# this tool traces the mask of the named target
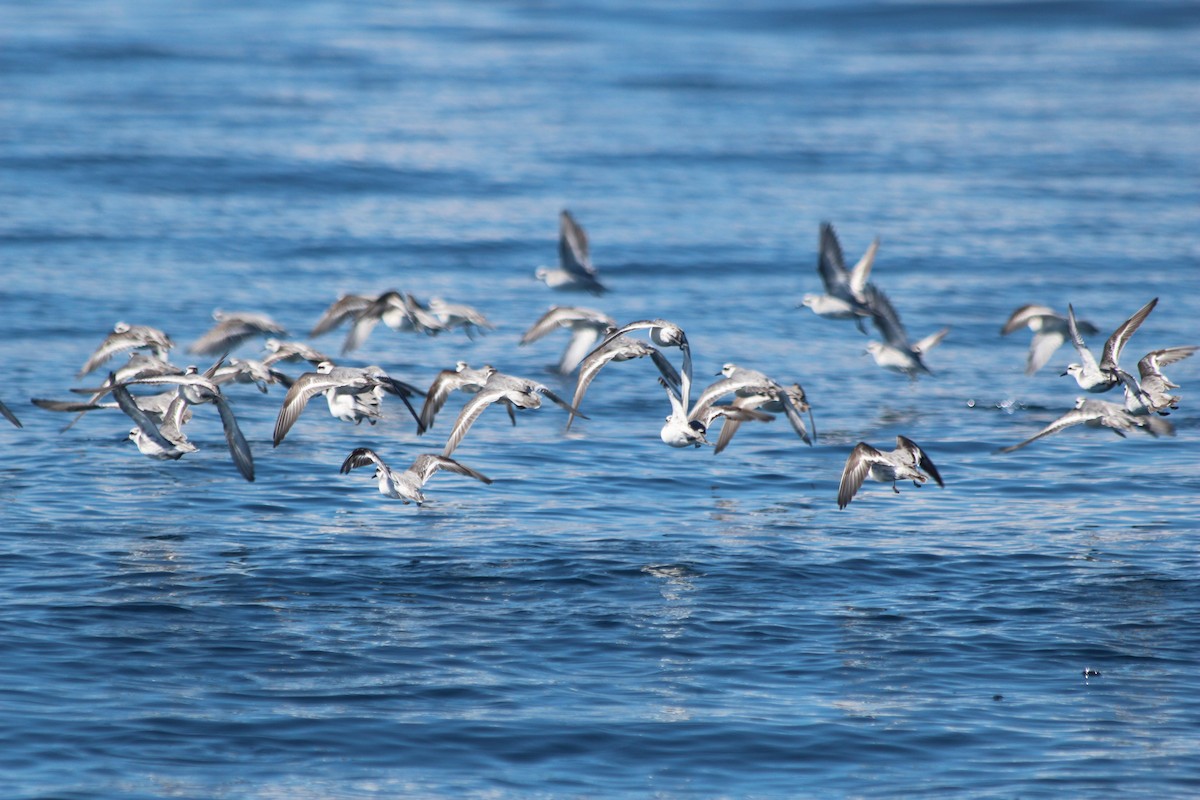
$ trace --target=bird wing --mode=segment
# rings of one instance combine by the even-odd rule
[[[611,337],[591,352],[580,364],[571,406],[577,410],[588,388],[602,367],[611,362],[618,354],[622,345],[615,337]],[[565,428],[569,430],[576,413],[572,412],[569,417]]]
[[[585,419],[589,419],[586,415],[582,414],[575,405],[567,402],[557,394],[546,386],[538,384],[534,387],[537,392],[545,396],[561,408],[569,412],[572,418],[577,416]]]
[[[223,320],[215,325],[189,346],[188,351],[200,355],[213,355],[231,349],[243,340],[258,332],[257,328],[240,319],[234,318]]]
[[[1128,340],[1138,328],[1157,304],[1158,297],[1151,300],[1117,328],[1107,341],[1104,347],[1100,364],[1102,369],[1116,369],[1121,352]]]
[[[1194,354],[1198,348],[1194,346],[1180,346],[1151,351],[1138,362],[1139,373],[1144,380],[1150,375],[1159,374],[1162,367],[1167,366],[1187,358]]]
[[[523,346],[531,343],[545,336],[570,322],[580,318],[575,308],[564,306],[552,306],[536,321],[526,330],[519,341],[519,345]]]
[[[170,451],[177,448],[176,443],[168,440],[149,416],[139,408],[126,387],[120,384],[115,384],[112,391],[114,398],[119,406],[134,422],[139,429],[165,451]]]
[[[348,320],[355,318],[373,303],[373,299],[365,296],[349,294],[341,296],[327,308],[309,333],[309,337],[313,338],[328,332],[341,325]]]
[[[409,469],[418,476],[423,485],[437,470],[444,470],[476,479],[485,484],[492,484],[492,480],[481,473],[447,456],[426,453],[418,455]]]
[[[459,389],[466,383],[459,372],[454,370],[441,370],[431,384],[427,392],[424,404],[418,416],[418,432],[422,433],[430,429],[438,412],[443,408],[450,394]]]
[[[374,464],[379,467],[386,469],[387,467],[380,457],[372,450],[366,447],[360,447],[353,450],[343,462],[339,470],[341,474],[347,474],[353,469],[362,467]]]
[[[1007,335],[1024,326],[1028,325],[1033,319],[1046,316],[1057,317],[1054,311],[1048,306],[1036,304],[1026,304],[1014,310],[1001,329],[1001,335]]]
[[[101,344],[91,355],[76,375],[77,379],[93,371],[117,353],[138,347],[141,344],[126,331],[122,333],[111,332]]]
[[[225,436],[232,458],[239,471],[247,481],[254,482],[254,467],[252,454],[248,443],[241,431],[235,416],[227,398],[218,393],[212,396],[221,418]]]
[[[367,309],[357,316],[347,333],[341,349],[341,354],[346,354],[358,349],[363,345],[381,318]]]
[[[804,442],[810,445],[813,443],[805,424],[799,408],[795,405],[787,391],[780,387],[775,393],[782,404],[785,415],[791,424],[796,432]],[[811,421],[811,406],[809,410]]]
[[[873,285],[868,285],[865,290],[866,304],[871,313],[873,322],[886,342],[894,347],[905,350],[910,349],[908,336],[897,312],[886,294]]]
[[[563,210],[560,215],[559,259],[561,267],[574,275],[583,276],[594,279],[597,273],[590,260],[588,239],[584,230],[574,219],[568,210]]]
[[[23,428],[22,424],[13,412],[0,400],[0,414],[17,428]]]
[[[845,265],[843,253],[835,231],[832,225],[827,222],[821,222],[819,231],[818,270],[828,295],[843,296],[849,283],[850,277]]]
[[[923,338],[912,346],[912,350],[918,354],[924,354],[941,342],[941,340],[951,331],[950,327],[945,327],[940,330]]]
[[[485,388],[471,397],[461,410],[455,421],[441,455],[448,456],[455,450],[475,421],[488,406],[504,399],[504,390],[490,389]]]
[[[855,447],[847,458],[840,481],[837,499],[839,509],[845,508],[851,501],[861,487],[873,461],[880,457],[880,452],[866,443],[860,442]]]
[[[1082,366],[1089,372],[1097,371],[1098,367],[1094,358],[1080,334],[1072,304],[1068,304],[1068,328],[1069,336],[1080,358]]]
[[[851,270],[849,276],[849,287],[852,294],[855,298],[861,298],[868,281],[871,269],[880,244],[879,238],[876,237],[862,257]]]
[[[904,451],[909,458],[911,463],[930,476],[941,487],[945,485],[937,469],[930,458],[916,443],[904,436],[897,436],[897,449]]]
[[[277,447],[297,420],[309,401],[315,394],[344,385],[341,380],[326,374],[313,372],[303,374],[297,378],[286,394],[276,421],[273,436],[273,445]]]
[[[688,415],[690,419],[698,419],[706,410],[710,406],[723,396],[732,393],[742,387],[743,383],[735,378],[724,377],[715,381],[703,390],[694,403]]]
[[[1029,349],[1025,371],[1025,375],[1033,375],[1042,368],[1065,342],[1067,337],[1059,330],[1051,331],[1042,330],[1034,334]]]
[[[1033,436],[1017,444],[999,449],[998,453],[1006,453],[1018,450],[1040,439],[1072,426],[1100,418],[1102,414],[1094,410],[1078,409],[1072,409],[1048,425]]]

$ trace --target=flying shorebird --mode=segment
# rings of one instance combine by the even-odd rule
[[[342,347],[343,354],[359,349],[379,322],[398,332],[415,332],[434,335],[447,329],[430,310],[421,305],[411,294],[390,290],[378,297],[368,306],[355,315]]]
[[[677,448],[698,447],[711,444],[706,437],[708,427],[718,418],[724,418],[727,424],[734,421],[740,422],[753,420],[768,421],[772,418],[770,414],[748,407],[739,407],[735,405],[710,403],[703,408],[689,408],[687,396],[680,393],[681,389],[661,376],[658,381],[666,392],[672,409],[660,430],[660,439],[669,446]]]
[[[458,446],[474,422],[489,405],[499,403],[505,405],[511,413],[512,407],[533,409],[540,408],[542,394],[570,413],[578,414],[577,410],[547,387],[534,381],[493,371],[488,377],[482,388],[472,396],[462,408],[452,428],[442,452],[442,456],[449,456]]]
[[[1195,346],[1182,346],[1155,350],[1138,361],[1140,393],[1131,391],[1127,384],[1124,388],[1126,409],[1135,414],[1157,413],[1164,416],[1170,414],[1169,410],[1178,408],[1179,396],[1170,394],[1168,390],[1180,388],[1163,374],[1162,367],[1172,364],[1189,357],[1199,348]]]
[[[246,359],[230,358],[227,363],[218,368],[212,377],[213,382],[219,385],[230,383],[252,383],[263,393],[268,393],[268,385],[275,384],[280,384],[287,388],[291,386],[292,380],[289,376],[277,370],[265,362],[254,359]]]
[[[1154,298],[1118,327],[1105,343],[1099,365],[1081,336],[1072,305],[1068,304],[1068,329],[1071,340],[1080,357],[1080,363],[1071,363],[1061,375],[1072,375],[1081,389],[1093,393],[1104,393],[1122,383],[1137,395],[1142,394],[1133,376],[1119,367],[1118,361],[1124,346],[1157,304],[1159,298]]]
[[[866,294],[869,276],[879,245],[879,238],[875,238],[862,257],[850,271],[846,269],[843,253],[835,231],[829,222],[821,222],[819,231],[818,270],[825,288],[825,294],[808,293],[803,296],[800,306],[808,307],[818,316],[831,319],[853,319],[861,332],[865,332],[862,320],[873,315]]]
[[[602,367],[609,363],[625,361],[649,356],[664,379],[677,389],[681,383],[681,377],[664,354],[652,345],[625,335],[607,338],[605,342],[590,353],[581,363],[571,406],[578,409],[588,388]],[[566,426],[569,431],[575,415],[571,413]]]
[[[176,389],[172,391],[173,397],[159,421],[152,419],[142,408],[124,385],[115,385],[112,392],[116,405],[135,422],[135,427],[130,430],[128,438],[135,443],[141,453],[157,460],[177,460],[187,453],[196,452],[197,448],[183,433],[184,413],[188,405]]]
[[[331,361],[332,359],[303,342],[289,341],[284,341],[274,338],[268,338],[264,343],[264,348],[268,354],[262,360],[263,365],[270,366],[281,361],[289,361],[293,362],[306,361],[315,366],[323,361]]]
[[[342,464],[340,470],[341,474],[349,474],[352,469],[375,464],[374,479],[378,481],[379,492],[389,497],[402,500],[406,504],[412,502],[419,506],[426,501],[421,489],[433,474],[442,469],[476,479],[485,484],[492,484],[492,479],[446,456],[426,453],[418,455],[410,467],[401,472],[391,469],[371,448],[361,447],[352,451]]]
[[[950,327],[945,327],[915,343],[911,343],[897,312],[886,295],[869,285],[866,292],[873,319],[885,342],[870,341],[866,349],[880,367],[907,375],[911,381],[915,381],[919,373],[932,374],[922,356],[939,343],[949,333]]]
[[[771,412],[779,412],[785,410],[782,402],[774,399],[770,394],[756,394],[745,396],[735,396],[730,405],[738,409],[757,410],[762,413],[761,421],[771,422],[774,418]],[[729,444],[743,421],[726,413],[714,449],[714,455],[723,451]],[[803,412],[811,412],[804,390],[797,382],[782,388],[796,410]],[[809,437],[805,434],[800,437],[810,443]],[[812,437],[815,438],[816,434],[814,423]]]
[[[519,342],[519,346],[525,346],[559,329],[568,329],[571,333],[571,339],[555,370],[562,375],[570,374],[606,333],[608,329],[617,327],[615,320],[602,312],[583,307],[554,305],[526,330]]]
[[[775,410],[782,410],[801,439],[811,445],[812,439],[801,415],[801,407],[792,401],[793,395],[783,385],[759,371],[740,367],[733,363],[726,363],[718,373],[722,378],[709,386],[697,398],[688,416],[694,419],[718,399],[728,394],[735,394],[734,407],[741,409],[756,409],[770,403]],[[803,390],[796,384],[800,398],[812,421],[811,409],[805,400]],[[721,446],[723,450],[737,428],[736,424]]]
[[[466,361],[458,361],[455,368],[440,371],[431,384],[425,395],[425,401],[419,414],[419,420],[422,429],[419,434],[432,428],[435,417],[442,408],[451,394],[456,391],[473,394],[482,389],[488,377],[497,370],[489,364],[479,368],[470,368]],[[513,409],[509,408],[510,417]]]
[[[418,433],[424,430],[417,413],[408,398],[414,394],[423,394],[419,389],[389,376],[378,366],[358,368],[336,366],[331,362],[321,362],[314,371],[300,375],[288,390],[277,418],[272,443],[277,447],[297,420],[311,398],[320,393],[324,394],[330,412],[335,418],[357,424],[365,419],[373,425],[382,415],[380,407],[384,391],[398,396],[418,423]]]
[[[212,314],[216,324],[189,346],[189,352],[201,355],[215,355],[226,353],[249,339],[259,335],[274,336],[286,335],[286,330],[274,320],[262,314],[247,312],[227,312],[217,309]]]
[[[561,290],[587,291],[598,296],[607,290],[599,281],[597,272],[590,259],[588,240],[583,228],[579,225],[568,211],[564,209],[560,214],[559,257],[559,268],[555,269],[540,266],[535,272],[535,278],[544,282],[551,288]]]
[[[931,478],[942,488],[944,484],[934,464],[918,445],[904,436],[897,436],[895,449],[890,452],[883,452],[863,442],[858,443],[847,459],[840,482],[837,499],[839,509],[844,509],[851,501],[867,477],[878,482],[891,483],[894,493],[900,493],[896,483],[902,480],[911,480],[917,488]]]
[[[202,375],[195,366],[188,366],[182,375],[151,376],[113,385],[113,394],[122,410],[134,420],[140,435],[131,430],[131,436],[138,444],[140,450],[155,457],[164,457],[153,455],[156,447],[161,448],[163,443],[150,431],[155,430],[165,439],[161,426],[157,427],[132,399],[126,387],[141,384],[151,385],[175,384],[178,397],[187,405],[211,404],[216,406],[221,419],[226,440],[235,465],[247,481],[254,481],[254,466],[250,447],[241,431],[228,400],[212,380],[213,375],[223,362],[219,360]],[[164,415],[163,425],[175,425],[181,441],[186,442],[181,430],[185,409],[172,404]],[[184,447],[180,441],[172,440],[176,449]],[[166,458],[179,458],[168,449]]]
[[[1001,335],[1007,335],[1026,325],[1033,333],[1026,364],[1025,375],[1032,375],[1042,368],[1059,348],[1070,338],[1068,320],[1046,305],[1026,304],[1014,310],[1002,328]],[[1100,331],[1091,323],[1086,321],[1076,321],[1079,331],[1092,336]]]
[[[690,348],[686,334],[680,326],[665,319],[657,318],[630,322],[614,330],[610,329],[605,338],[593,351],[599,350],[616,338],[640,330],[646,330],[651,341],[661,347],[678,347],[682,353],[682,368],[680,372],[680,385],[684,388],[690,388],[693,373]],[[688,396],[685,390],[682,395]]]
[[[472,306],[459,303],[451,303],[439,297],[431,297],[428,301],[427,309],[440,324],[445,331],[460,327],[465,331],[469,338],[473,339],[476,331],[495,330],[495,325],[488,320],[486,316]]]
[[[149,349],[155,358],[167,360],[169,350],[175,345],[167,334],[157,328],[141,325],[131,325],[119,320],[103,341],[91,355],[75,377],[80,378],[96,369],[117,353],[133,349]]]
[[[1167,420],[1158,416],[1132,414],[1120,404],[1098,399],[1078,397],[1073,408],[1031,437],[1017,444],[998,449],[997,453],[1008,453],[1025,447],[1033,442],[1069,427],[1080,424],[1096,428],[1107,427],[1123,438],[1135,428],[1141,428],[1154,437],[1162,435],[1174,436],[1174,426]]]

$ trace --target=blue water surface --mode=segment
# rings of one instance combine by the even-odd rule
[[[1167,368],[1183,397],[1170,438],[1072,427],[1010,455],[997,454],[1071,409],[1070,346],[1034,377],[1022,374],[1030,333],[998,334],[1010,311],[1027,302],[1074,308],[1106,334],[1154,296],[1160,303],[1127,347],[1126,367],[1154,348],[1200,343],[1200,8],[1190,2],[488,2],[9,2],[0,2],[0,344],[7,370],[0,396],[25,425],[0,427],[0,794],[7,798],[730,797],[1186,797],[1200,792],[1200,495],[1196,358]],[[175,463],[147,460],[127,440],[129,418],[97,410],[76,423],[28,403],[102,380],[74,374],[118,320],[161,327],[176,340],[175,360],[208,362],[185,353],[218,308],[268,313],[301,339],[337,295],[393,289],[475,305],[497,324],[486,336],[401,334],[382,326],[342,364],[376,364],[420,387],[460,359],[537,379],[570,396],[574,380],[551,374],[566,334],[518,347],[519,336],[552,303],[596,306],[622,322],[662,316],[687,329],[700,386],[729,361],[805,386],[819,437],[806,447],[784,421],[745,424],[727,451],[667,449],[657,435],[669,406],[647,359],[606,366],[568,433],[560,409],[483,413],[454,455],[495,482],[437,474],[420,509],[379,495],[367,471],[337,472],[352,448],[369,445],[397,468],[440,448],[464,397],[454,397],[425,437],[398,403],[377,426],[337,422],[316,399],[277,449],[270,440],[284,391],[226,387],[257,463],[253,484],[234,471],[214,409],[199,406],[187,432],[200,450]],[[815,248],[820,221],[833,221],[851,263],[879,236],[873,280],[890,295],[914,340],[951,325],[919,382],[875,367],[854,324],[820,319],[796,304],[819,287]],[[842,464],[857,441],[889,449],[900,434],[923,445],[946,487],[868,483],[845,511],[835,505]],[[567,207],[586,228],[606,296],[558,294],[532,279],[535,267],[556,263],[558,212]],[[336,355],[340,332],[312,342]],[[255,339],[232,355],[262,356]]]

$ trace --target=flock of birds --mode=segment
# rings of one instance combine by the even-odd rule
[[[358,446],[342,461],[340,473],[371,466],[381,494],[421,505],[424,485],[438,471],[452,472],[488,484],[491,479],[451,457],[486,408],[502,405],[515,425],[515,409],[539,409],[543,396],[567,412],[567,429],[578,416],[589,386],[607,364],[650,357],[671,410],[659,432],[662,441],[673,448],[711,446],[717,454],[728,446],[742,422],[769,422],[782,412],[799,438],[811,445],[817,435],[811,407],[800,383],[785,384],[759,371],[727,362],[716,381],[692,397],[692,353],[684,329],[666,319],[644,319],[621,324],[600,310],[557,304],[531,325],[519,341],[523,346],[563,329],[570,332],[569,342],[555,369],[562,375],[576,374],[575,392],[569,401],[540,382],[461,362],[439,373],[426,390],[394,378],[378,366],[345,367],[305,342],[284,340],[287,330],[264,314],[214,312],[214,326],[187,348],[193,355],[216,358],[206,370],[169,362],[173,341],[159,328],[118,322],[79,370],[77,380],[99,369],[121,352],[130,358],[97,386],[73,389],[87,400],[32,399],[39,408],[78,415],[64,430],[90,411],[115,407],[134,422],[128,436],[144,456],[175,461],[197,449],[183,431],[195,408],[213,405],[219,415],[233,463],[245,480],[254,481],[254,458],[222,387],[232,383],[254,384],[264,393],[275,383],[287,388],[273,431],[272,444],[278,448],[312,399],[322,394],[332,417],[348,422],[376,424],[389,394],[405,406],[421,435],[427,433],[451,395],[469,393],[439,453],[422,453],[404,470],[394,469],[373,449]],[[1069,411],[1027,439],[997,452],[1012,452],[1073,425],[1107,427],[1122,436],[1137,428],[1157,437],[1175,432],[1166,417],[1180,403],[1162,369],[1194,354],[1196,345],[1153,350],[1140,359],[1136,376],[1119,365],[1123,347],[1159,302],[1155,297],[1111,333],[1097,362],[1083,338],[1100,332],[1068,307],[1065,318],[1047,306],[1027,305],[1015,310],[1000,331],[1006,336],[1025,326],[1033,332],[1025,373],[1037,373],[1068,340],[1079,356],[1065,371],[1088,394],[1122,388],[1124,403],[1081,397]],[[887,295],[869,279],[879,244],[877,238],[857,263],[848,269],[833,226],[820,224],[818,270],[825,292],[804,295],[801,305],[823,318],[853,321],[864,334],[869,321],[882,337],[866,346],[878,366],[915,379],[931,372],[923,359],[950,331],[945,327],[913,343]],[[390,290],[380,295],[343,295],[333,302],[309,332],[310,340],[345,326],[342,356],[360,348],[380,322],[391,329],[432,335],[461,328],[470,337],[495,327],[476,308],[435,298],[422,302],[410,294]],[[866,479],[890,484],[897,494],[900,481],[945,485],[929,454],[906,436],[897,436],[895,448],[887,452],[860,441],[847,457],[837,493],[838,508],[846,508]],[[552,289],[601,295],[606,291],[590,258],[587,235],[568,211],[560,212],[559,268],[539,268],[534,275]],[[228,357],[237,347],[264,339],[262,358]],[[279,368],[286,363],[305,363],[311,368],[293,379]],[[18,416],[0,401],[0,414],[20,428]],[[715,444],[707,436],[716,424],[721,425]],[[668,354],[678,350],[678,367]]]

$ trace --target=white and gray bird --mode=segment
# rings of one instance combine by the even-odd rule
[[[570,374],[597,344],[610,328],[615,329],[617,325],[614,319],[605,313],[593,309],[575,306],[553,306],[526,330],[519,342],[520,347],[536,341],[557,330],[564,329],[570,331],[571,338],[554,371],[563,375]]]
[[[475,421],[489,405],[502,404],[507,407],[512,419],[512,408],[531,409],[541,408],[541,397],[545,396],[568,412],[578,414],[577,410],[544,385],[534,381],[494,371],[489,375],[482,388],[472,396],[462,408],[452,428],[442,452],[442,456],[449,456],[458,446]]]
[[[495,326],[484,314],[472,306],[460,303],[453,303],[436,296],[428,299],[427,309],[440,324],[443,330],[463,329],[469,338],[474,338],[476,332],[494,330]]]
[[[422,305],[410,294],[390,290],[380,295],[366,307],[353,314],[353,322],[343,343],[342,350],[343,354],[359,349],[380,321],[396,332],[412,332],[433,335],[448,329],[429,309]]]
[[[381,405],[384,392],[398,396],[418,423],[418,433],[423,431],[419,417],[408,398],[415,394],[423,394],[419,389],[391,377],[381,368],[374,365],[362,368],[340,367],[330,362],[321,362],[314,371],[300,375],[288,390],[277,418],[273,435],[273,444],[277,447],[297,420],[311,398],[318,394],[324,394],[331,415],[338,419],[357,424],[365,419],[372,424],[382,417]]]
[[[1191,356],[1198,348],[1194,346],[1179,346],[1152,351],[1138,361],[1140,392],[1131,391],[1127,384],[1124,388],[1126,409],[1135,414],[1146,414],[1155,413],[1165,416],[1178,407],[1180,396],[1170,394],[1170,390],[1180,388],[1163,374],[1162,367],[1175,363]]]
[[[682,361],[679,382],[683,397],[687,398],[693,376],[690,346],[685,332],[678,324],[660,318],[632,321],[614,330],[610,329],[605,338],[593,352],[602,348],[614,339],[636,331],[646,330],[652,342],[660,347],[678,347],[682,352]]]
[[[1095,428],[1109,428],[1122,438],[1129,432],[1137,428],[1143,429],[1153,437],[1174,435],[1174,427],[1169,421],[1159,416],[1133,414],[1120,404],[1093,398],[1077,397],[1074,407],[1031,437],[1017,444],[998,449],[997,453],[1007,453],[1021,449],[1038,440],[1070,427],[1081,424]]]
[[[1079,356],[1080,362],[1069,364],[1062,376],[1071,375],[1082,390],[1092,393],[1102,393],[1122,384],[1138,395],[1142,394],[1133,376],[1119,366],[1119,358],[1124,347],[1133,334],[1156,306],[1159,298],[1154,298],[1119,326],[1107,340],[1098,363],[1082,338],[1072,305],[1068,304],[1068,333]]]
[[[113,385],[114,397],[125,413],[135,420],[139,433],[130,432],[141,450],[144,446],[162,446],[162,441],[156,441],[149,428],[154,428],[153,422],[130,397],[126,387],[133,385],[152,385],[175,384],[179,398],[188,405],[212,404],[217,407],[227,444],[236,467],[247,481],[254,481],[254,467],[252,454],[248,443],[241,431],[228,399],[221,392],[219,386],[212,381],[212,376],[221,365],[220,360],[202,375],[195,366],[188,366],[183,375],[153,376]],[[163,425],[169,426],[174,424],[183,440],[181,428],[185,410],[173,404],[164,415]],[[179,442],[174,442],[177,448],[183,447]],[[168,454],[166,458],[178,458]],[[163,435],[161,426],[157,429]],[[163,437],[171,441],[170,436]]]
[[[706,439],[709,427],[718,419],[723,419],[725,425],[749,421],[769,421],[774,418],[769,414],[751,407],[740,406],[735,403],[727,404],[710,403],[702,408],[689,407],[686,398],[680,392],[680,388],[661,377],[657,380],[667,393],[671,408],[671,414],[665,418],[664,424],[660,429],[660,440],[673,448],[698,447],[713,444]]]
[[[1025,325],[1034,333],[1028,353],[1025,370],[1025,375],[1033,375],[1044,366],[1058,349],[1070,339],[1068,319],[1047,306],[1036,304],[1026,304],[1014,310],[1001,329],[1001,335],[1007,336]],[[1090,322],[1077,320],[1077,327],[1082,334],[1094,335],[1100,331]]]
[[[128,438],[135,443],[141,453],[157,460],[179,460],[183,455],[197,451],[197,447],[187,439],[182,430],[188,404],[176,390],[172,390],[173,397],[161,416],[157,421],[144,411],[136,399],[124,385],[115,385],[112,391],[116,405],[134,421],[135,427],[130,430]]]
[[[568,210],[563,209],[560,213],[560,228],[558,248],[559,254],[559,267],[555,269],[540,266],[535,272],[535,278],[543,282],[550,288],[567,291],[586,291],[599,296],[608,289],[598,280],[597,272],[590,259],[588,239],[584,230],[575,220]]]
[[[930,479],[934,480],[940,488],[945,485],[934,463],[915,442],[903,436],[897,436],[895,449],[889,452],[883,452],[863,442],[858,443],[848,457],[840,481],[837,499],[839,509],[844,509],[851,501],[867,478],[879,482],[892,484],[893,491],[898,494],[897,482],[910,479],[917,488]]]
[[[782,403],[772,399],[768,394],[736,397],[729,404],[744,411],[756,410],[763,415],[755,418],[767,422],[774,420],[773,412],[778,413],[784,409]],[[726,414],[714,447],[714,455],[723,451],[729,444],[744,420]],[[790,401],[797,410],[810,413],[810,407],[803,389],[798,383],[783,387]],[[816,437],[815,424],[813,425],[812,439]],[[807,443],[808,438],[801,436]]]
[[[492,484],[492,479],[446,456],[426,453],[418,455],[411,465],[404,471],[392,470],[371,448],[361,447],[352,451],[342,464],[340,470],[341,474],[349,474],[354,468],[375,465],[374,479],[378,482],[379,492],[388,497],[402,500],[405,504],[414,503],[420,507],[426,499],[422,491],[424,485],[439,469],[470,477],[485,484]]]
[[[282,341],[276,338],[268,338],[264,343],[264,348],[268,353],[262,360],[263,365],[270,366],[282,361],[295,362],[305,361],[314,366],[324,361],[333,361],[330,357],[302,342],[292,341]]]
[[[740,410],[757,409],[782,411],[802,440],[811,445],[815,434],[815,424],[812,420],[811,408],[807,402],[802,388],[796,383],[792,391],[760,371],[741,367],[733,363],[726,363],[718,374],[721,378],[706,388],[697,398],[688,416],[695,420],[718,399],[729,394],[736,395],[732,405]],[[723,450],[736,430],[738,421],[730,418],[734,425],[722,443],[719,438],[719,448],[716,452]],[[803,411],[808,411],[814,434],[810,435],[802,416]],[[799,397],[799,403],[793,402],[793,397]]]
[[[879,367],[907,375],[911,381],[915,381],[920,373],[933,374],[924,361],[923,356],[939,343],[951,329],[946,327],[912,344],[897,312],[885,294],[869,285],[866,292],[872,315],[872,320],[885,342],[872,341],[867,344],[867,351]]]
[[[281,336],[287,333],[285,328],[266,315],[250,312],[227,312],[217,309],[211,314],[217,323],[189,346],[189,352],[201,355],[217,355],[226,353],[252,338],[258,336]]]
[[[842,249],[832,225],[823,221],[820,225],[817,269],[825,288],[825,294],[808,293],[804,295],[800,306],[809,308],[818,316],[831,319],[845,319],[854,320],[861,331],[865,331],[862,320],[870,317],[872,313],[866,293],[870,273],[879,245],[878,236],[874,239],[863,256],[851,270],[846,268]]]
[[[118,353],[130,350],[139,350],[148,349],[155,358],[165,361],[168,357],[168,351],[175,345],[165,332],[151,326],[133,325],[119,321],[103,341],[89,357],[75,377],[80,378],[96,369]]]
[[[574,408],[578,409],[588,388],[602,367],[613,362],[620,362],[649,356],[654,363],[663,379],[678,391],[681,384],[681,376],[663,353],[652,345],[624,334],[606,339],[604,343],[590,353],[581,363],[571,404]],[[573,412],[568,419],[566,427],[569,431],[575,415]]]
[[[451,393],[459,391],[472,395],[482,389],[488,378],[496,369],[489,364],[479,368],[471,368],[467,361],[458,361],[455,368],[440,371],[435,377],[425,395],[425,401],[419,414],[419,420],[422,429],[419,434],[432,428],[436,416],[444,406]]]
[[[287,388],[293,383],[291,378],[263,361],[248,359],[230,358],[227,363],[221,365],[214,373],[212,377],[213,382],[219,385],[232,383],[253,384],[264,394],[268,392],[268,385],[279,384]]]

